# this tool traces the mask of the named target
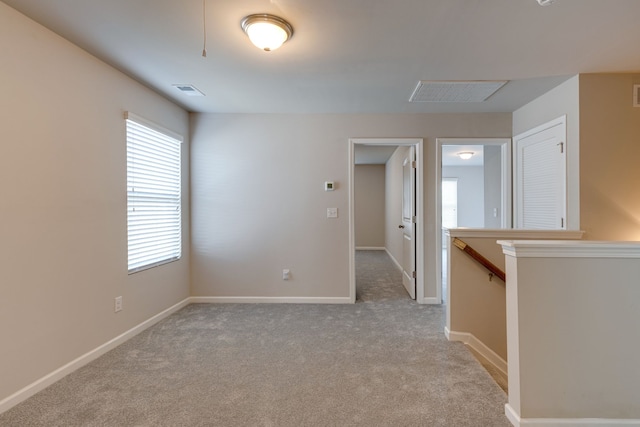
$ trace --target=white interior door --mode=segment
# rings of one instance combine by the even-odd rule
[[[412,299],[416,299],[416,258],[415,254],[416,218],[416,176],[415,147],[411,146],[403,162],[402,217],[402,224],[399,226],[403,234],[403,255],[402,259],[403,277],[403,284]]]
[[[514,138],[516,158],[516,205],[517,227],[528,229],[566,229],[566,124],[563,117],[520,135]]]

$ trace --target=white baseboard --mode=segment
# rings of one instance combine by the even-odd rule
[[[422,299],[421,304],[435,305],[439,305],[443,303],[442,302],[440,299],[433,297],[426,297]]]
[[[396,259],[389,251],[389,250],[385,248],[385,250],[398,269],[401,271],[403,271],[403,269],[401,265]]]
[[[449,341],[459,341],[464,343],[472,348],[481,355],[498,370],[506,376],[508,375],[507,362],[498,355],[472,334],[471,333],[450,331],[446,326],[445,328],[445,335]]]
[[[84,366],[118,346],[177,311],[181,309],[189,304],[189,298],[187,298],[116,337],[70,362],[30,384],[15,393],[0,401],[0,414],[6,411],[71,373]]]
[[[241,303],[245,304],[266,303],[279,303],[302,304],[350,304],[354,302],[348,297],[265,297],[189,297],[189,303]]]
[[[596,426],[605,427],[628,426],[640,427],[640,419],[611,419],[589,418],[578,419],[576,418],[559,419],[553,418],[520,418],[509,404],[505,404],[505,414],[514,427],[585,427]]]
[[[356,250],[373,250],[380,251],[384,251],[387,249],[384,247],[362,247],[358,246],[357,245]]]

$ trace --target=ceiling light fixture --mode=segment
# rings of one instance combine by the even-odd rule
[[[468,160],[476,153],[472,152],[460,152],[456,154],[463,160]]]
[[[542,6],[547,6],[553,3],[555,1],[553,0],[537,0],[538,4]]]
[[[241,22],[241,27],[255,46],[265,51],[271,51],[276,49],[292,37],[293,33],[293,28],[288,22],[281,18],[270,14],[254,14],[245,17]]]

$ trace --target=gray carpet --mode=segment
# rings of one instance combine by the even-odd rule
[[[447,342],[442,332],[442,307],[419,305],[409,299],[401,284],[401,277],[384,251],[359,251],[357,255],[358,304],[352,305],[235,304],[221,305],[192,304],[0,416],[0,426],[469,426],[511,426],[504,415],[505,394],[462,344]]]

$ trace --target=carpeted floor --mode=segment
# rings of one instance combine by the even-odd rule
[[[461,343],[448,342],[443,336],[442,307],[419,305],[409,299],[401,284],[401,276],[385,253],[380,251],[359,251],[357,255],[358,303],[353,305],[236,304],[220,305],[192,304],[0,416],[0,426],[395,426],[511,426],[504,415],[505,394]]]

